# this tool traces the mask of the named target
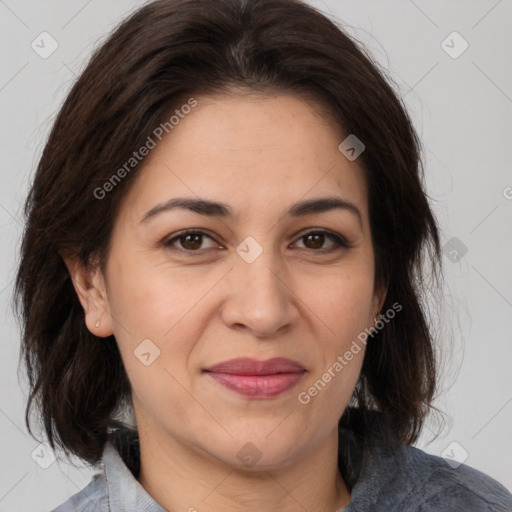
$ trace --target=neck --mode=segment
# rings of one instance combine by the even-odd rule
[[[214,512],[221,510],[227,512],[243,510],[248,512],[264,510],[270,512],[302,512],[307,509],[322,512],[335,512],[350,503],[350,493],[338,469],[337,460],[338,437],[336,429],[315,450],[285,467],[278,467],[267,470],[241,469],[230,465],[167,436],[164,442],[159,441],[159,436],[145,436],[143,430],[140,434],[141,469],[138,479],[140,483],[156,502],[169,511]]]

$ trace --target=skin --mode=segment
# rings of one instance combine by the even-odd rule
[[[112,243],[104,274],[98,269],[84,269],[71,260],[66,261],[86,315],[87,326],[96,336],[115,336],[132,386],[134,408],[141,444],[140,484],[165,509],[187,511],[335,511],[350,503],[350,494],[337,466],[337,425],[359,378],[365,347],[305,406],[296,396],[310,387],[341,356],[364,329],[370,327],[384,300],[384,291],[374,289],[374,256],[369,225],[366,182],[357,161],[349,161],[337,148],[346,135],[330,120],[326,107],[297,95],[279,94],[237,94],[197,97],[198,105],[154,148],[121,205],[112,235]],[[260,360],[280,356],[300,362],[307,370],[297,386],[273,398],[257,399],[245,397],[220,385],[201,370],[218,363],[242,355]],[[183,209],[169,210],[141,223],[144,214],[156,205],[180,196],[226,202],[234,211],[233,218],[213,218]],[[285,214],[295,201],[336,195],[355,204],[362,214],[362,224],[351,211],[340,209],[290,219]],[[250,235],[264,249],[262,254],[249,264],[235,250]],[[133,353],[143,339],[150,339],[161,354],[147,367]],[[318,241],[303,232],[322,229],[344,236],[353,247],[339,247],[328,236]],[[174,250],[162,243],[186,228],[202,229],[208,236],[173,241]],[[249,442],[255,464],[245,465],[236,454]]]

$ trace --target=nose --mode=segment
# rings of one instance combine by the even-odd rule
[[[249,263],[237,255],[235,259],[234,267],[227,277],[225,284],[226,295],[221,314],[223,321],[229,328],[248,331],[254,336],[261,338],[281,334],[297,322],[300,317],[298,305],[300,301],[294,291],[293,279],[286,271],[285,267],[279,260],[279,256],[265,251],[254,261]]]

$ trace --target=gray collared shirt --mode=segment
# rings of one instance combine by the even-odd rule
[[[464,464],[457,467],[451,467],[443,458],[431,455],[417,448],[400,443],[392,450],[379,443],[374,444],[362,461],[357,479],[352,487],[350,504],[337,512],[445,512],[449,511],[480,512],[512,512],[512,494],[500,483],[483,473]],[[151,497],[140,484],[110,439],[105,446],[99,472],[94,475],[89,485],[51,512],[168,512]],[[201,508],[198,504],[195,508],[200,512]]]

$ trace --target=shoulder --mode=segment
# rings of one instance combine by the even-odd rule
[[[351,512],[449,512],[455,511],[474,512],[512,512],[512,494],[500,483],[482,472],[464,464],[453,467],[445,459],[401,442],[391,422],[381,412],[352,409],[347,417],[348,427],[344,425],[340,430],[339,458],[342,475],[347,476],[351,487],[351,503],[342,511]]]
[[[479,512],[512,512],[512,494],[500,483],[482,472],[464,464],[454,467],[450,466],[443,458],[429,454],[415,447],[402,445],[402,449],[404,453],[404,471],[413,480],[409,495],[411,502],[415,502],[415,510],[419,512],[425,512],[449,510],[465,510]]]
[[[94,475],[90,483],[83,489],[71,497],[66,501],[50,512],[109,512],[108,496],[107,487],[104,474],[99,473]]]
[[[415,447],[401,444],[393,451],[375,448],[363,468],[362,473],[352,492],[352,503],[347,510],[351,512],[419,512],[450,512],[454,511],[475,512],[512,512],[512,495],[502,484],[482,472],[463,464],[455,468],[450,466],[443,458],[429,454]]]

